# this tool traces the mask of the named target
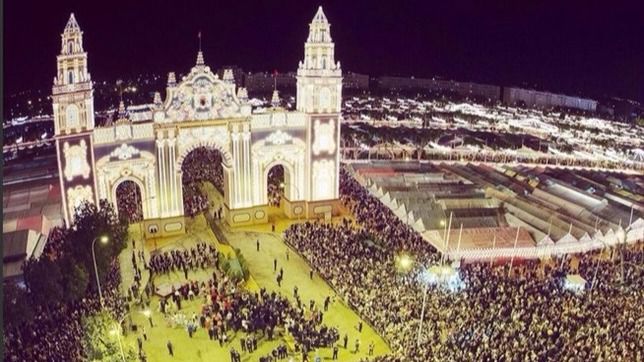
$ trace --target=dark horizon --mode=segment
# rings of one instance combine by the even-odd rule
[[[430,4],[418,1],[400,1],[381,4],[369,1],[342,2],[331,1],[217,2],[189,2],[181,6],[160,5],[144,1],[131,2],[113,1],[108,4],[83,2],[63,4],[25,0],[5,2],[4,92],[10,94],[31,89],[49,89],[55,74],[61,33],[72,11],[84,32],[84,46],[89,55],[89,70],[94,80],[110,80],[145,73],[166,74],[170,71],[186,73],[195,62],[198,45],[197,34],[201,30],[205,62],[215,69],[224,65],[237,65],[246,71],[294,71],[301,58],[310,20],[320,4],[332,24],[331,33],[336,46],[336,59],[341,62],[343,70],[375,76],[392,75],[441,78],[509,86],[518,86],[593,98],[612,96],[644,101],[644,15],[635,2],[616,5],[569,1],[564,4],[554,1],[480,4],[474,1]]]

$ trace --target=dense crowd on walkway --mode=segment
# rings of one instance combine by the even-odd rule
[[[201,242],[194,247],[189,249],[181,250],[176,249],[151,255],[148,267],[153,274],[166,274],[170,272],[183,271],[209,268],[217,265],[218,257],[218,253],[214,245]]]
[[[420,265],[430,265],[438,260],[438,254],[415,233],[397,219],[390,211],[343,171],[341,186],[342,199],[355,215],[357,226],[347,221],[337,225],[310,222],[292,226],[285,234],[285,241],[295,247],[361,316],[372,324],[392,347],[392,355],[375,358],[379,361],[443,361],[447,360],[490,361],[525,361],[642,360],[644,356],[644,314],[641,310],[641,302],[644,298],[644,273],[630,264],[643,264],[643,251],[624,251],[625,266],[624,287],[620,286],[620,257],[606,261],[591,253],[580,256],[579,273],[590,283],[597,272],[597,283],[594,289],[578,295],[562,288],[562,279],[570,270],[568,265],[542,268],[538,263],[528,262],[515,267],[510,277],[506,266],[491,267],[487,264],[465,264],[458,271],[466,286],[462,292],[450,292],[432,287],[429,290],[421,339],[418,345],[418,331],[424,288],[419,282]],[[417,266],[407,274],[398,274],[395,259],[401,252],[414,256]]]
[[[323,324],[323,311],[313,303],[305,305],[296,294],[296,303],[290,303],[285,296],[262,289],[257,293],[251,293],[243,289],[235,282],[224,274],[220,268],[215,267],[210,280],[200,282],[189,280],[178,287],[173,286],[168,296],[162,297],[159,302],[158,310],[172,325],[184,328],[191,338],[197,333],[206,333],[212,342],[231,349],[231,357],[254,351],[260,339],[274,340],[288,332],[296,342],[296,352],[306,353],[321,347],[330,347],[340,338],[338,331]],[[162,272],[171,270],[173,265],[178,269],[188,260],[199,259],[199,254],[210,262],[216,250],[209,250],[204,246],[194,249],[190,252],[169,253],[150,263],[151,267]],[[202,300],[201,313],[190,316],[184,315],[182,311],[185,303],[194,300]],[[264,356],[261,360],[275,360],[288,354],[286,345],[280,344],[270,355]],[[244,336],[237,338],[239,344],[230,342],[242,331]],[[164,267],[153,266],[158,264],[168,265]]]
[[[73,303],[61,303],[48,305],[45,309],[40,307],[33,311],[34,319],[16,328],[4,329],[4,360],[10,362],[35,361],[81,361],[86,359],[83,342],[85,335],[81,321],[84,316],[89,316],[98,313],[101,308],[99,300],[96,295]],[[103,287],[103,299],[105,307],[116,318],[121,318],[127,311],[126,303],[119,293],[120,274],[118,264],[114,263]]]

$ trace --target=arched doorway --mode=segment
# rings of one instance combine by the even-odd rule
[[[193,217],[203,212],[210,210],[212,215],[220,219],[223,208],[224,192],[224,177],[222,153],[218,149],[203,147],[197,147],[189,152],[182,160],[181,167],[184,211],[185,215]]]
[[[124,180],[117,185],[115,193],[116,199],[116,204],[119,217],[126,219],[130,223],[135,223],[143,220],[143,205],[141,189],[137,183],[131,180]]]
[[[268,205],[271,207],[280,207],[280,201],[284,194],[285,182],[284,167],[281,165],[276,165],[269,169],[268,173],[267,182],[267,193]]]

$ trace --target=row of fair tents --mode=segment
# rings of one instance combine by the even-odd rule
[[[578,239],[570,231],[560,236],[557,241],[553,240],[552,235],[540,233],[535,246],[514,248],[502,247],[498,248],[486,247],[463,250],[457,250],[455,245],[448,246],[448,256],[453,259],[472,259],[505,258],[515,257],[530,259],[574,253],[582,253],[624,243],[633,243],[644,241],[644,219],[639,218],[625,229],[620,225],[608,229],[604,232],[598,228],[594,233],[585,232]],[[366,188],[396,215],[429,242],[439,249],[443,249],[444,245],[437,241],[437,232],[434,225],[426,225],[429,214],[419,210],[408,210],[405,203],[391,197],[390,193],[373,183]],[[520,227],[528,227],[517,223],[512,223]],[[492,239],[488,244],[492,245]]]

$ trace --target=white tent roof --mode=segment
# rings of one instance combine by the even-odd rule
[[[569,233],[558,240],[556,244],[568,244],[577,243],[578,241],[574,236]]]
[[[553,245],[555,244],[553,240],[547,235],[539,241],[537,242],[537,246],[544,246]]]

